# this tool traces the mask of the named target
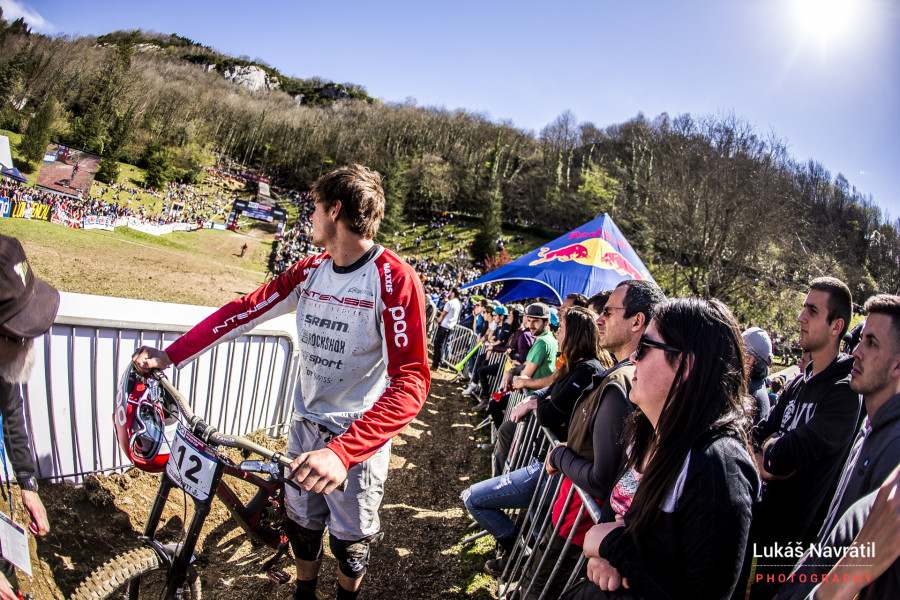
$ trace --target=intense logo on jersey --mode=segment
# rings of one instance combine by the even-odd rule
[[[328,294],[324,294],[306,289],[302,289],[301,294],[315,301],[331,304],[337,304],[345,306],[351,306],[363,308],[374,308],[374,302],[369,300],[365,300],[349,297],[340,297]]]
[[[257,305],[252,307],[247,311],[230,317],[221,324],[212,328],[213,333],[218,333],[219,330],[226,327],[230,327],[230,323],[235,322],[239,322],[245,320],[248,316],[261,311],[270,304],[276,303],[280,296],[278,292],[275,292],[268,298]]]

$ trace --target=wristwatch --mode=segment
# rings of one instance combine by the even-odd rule
[[[38,491],[38,484],[36,479],[34,475],[32,475],[23,481],[20,481],[19,484],[20,489],[30,491],[37,493]]]

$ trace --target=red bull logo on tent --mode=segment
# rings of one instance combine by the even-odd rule
[[[623,276],[638,280],[648,279],[648,274],[643,273],[630,262],[622,253],[617,250],[608,242],[602,239],[589,239],[553,250],[547,247],[540,248],[537,259],[530,262],[529,266],[534,266],[555,261],[564,263],[570,261],[587,266],[605,269],[613,270]]]
[[[539,258],[529,263],[532,266],[556,260],[563,262],[575,260],[582,264],[588,264],[593,262],[590,250],[585,244],[577,243],[551,251],[548,247],[541,248],[539,252]],[[577,260],[579,259],[588,259],[586,260]]]

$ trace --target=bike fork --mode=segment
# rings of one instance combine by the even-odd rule
[[[171,490],[176,485],[167,474],[163,472],[156,496],[141,539],[158,554],[162,563],[168,566],[168,572],[165,599],[181,600],[188,573],[188,568],[194,557],[193,553],[205,521],[209,514],[214,495],[202,502],[192,498],[194,503],[194,513],[184,539],[173,548],[161,545],[154,538]],[[132,587],[129,592],[129,596],[137,596],[137,587]]]

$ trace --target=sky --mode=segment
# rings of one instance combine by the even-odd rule
[[[761,135],[773,134],[787,143],[790,154],[798,161],[818,160],[835,176],[839,172],[894,220],[900,217],[900,0],[646,0],[635,2],[612,0],[537,2],[518,0],[436,2],[395,0],[324,2],[268,0],[256,3],[195,0],[180,1],[0,0],[6,21],[23,15],[34,31],[54,35],[94,35],[134,28],[182,35],[226,54],[260,59],[285,74],[303,78],[315,76],[362,85],[373,96],[389,102],[417,101],[417,105],[467,109],[536,133],[567,109],[581,121],[604,127],[629,120],[641,113],[651,119],[659,114],[734,115],[752,124]]]

